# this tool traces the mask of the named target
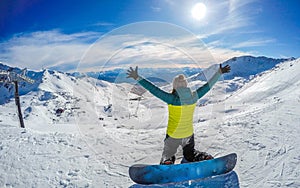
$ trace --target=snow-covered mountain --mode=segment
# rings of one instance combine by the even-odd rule
[[[96,95],[96,91],[101,97],[96,101],[108,106],[108,102],[102,100],[105,100],[106,90],[112,91],[111,86],[112,85],[104,81],[92,79],[87,77],[81,78],[76,78],[66,73],[58,72],[56,71],[44,70],[40,72],[30,72],[29,77],[34,78],[35,82],[34,84],[26,83],[21,82],[19,88],[21,96],[22,108],[24,112],[24,120],[29,124],[39,122],[37,125],[42,124],[50,125],[54,123],[76,123],[76,117],[87,112],[92,113],[94,109],[88,109],[89,107],[88,103],[92,103],[91,108],[95,106],[94,102]],[[3,104],[2,107],[8,110],[3,110],[2,116],[0,116],[0,120],[10,124],[13,122],[17,121],[16,116],[13,97],[14,95],[13,85],[9,85],[6,83],[1,85],[1,100]],[[100,90],[96,87],[102,88]],[[88,114],[85,117],[90,115]]]
[[[275,67],[278,64],[282,62],[295,60],[295,58],[276,59],[264,57],[243,56],[241,57],[235,57],[224,62],[223,64],[227,64],[231,66],[232,70],[229,74],[224,75],[224,79],[232,79],[236,77],[250,78],[250,77],[271,69]]]
[[[160,159],[167,120],[167,108],[165,104],[148,93],[144,93],[142,97],[132,93],[134,85],[125,83],[116,84],[88,77],[76,78],[69,74],[53,71],[45,70],[38,73],[29,73],[38,80],[30,91],[24,93],[21,97],[21,103],[26,129],[19,128],[15,105],[12,96],[0,105],[0,167],[0,186],[9,187],[127,187],[133,184],[128,175],[128,166],[137,163],[157,163]],[[300,112],[299,106],[300,102],[300,59],[294,60],[273,60],[266,58],[241,57],[231,59],[223,64],[230,64],[233,72],[217,83],[214,87],[204,98],[199,101],[194,118],[196,147],[217,156],[233,152],[238,153],[238,162],[235,170],[239,176],[241,187],[300,187],[300,181],[299,166],[300,162],[299,136]],[[203,81],[191,77],[189,85],[193,88],[203,85]],[[1,96],[6,91],[1,85]],[[170,90],[170,86],[164,86],[163,89]],[[179,152],[177,158],[183,157]],[[211,71],[207,70],[206,78]]]
[[[20,82],[19,85],[19,91],[20,95],[24,95],[30,92],[31,91],[37,90],[38,85],[41,83],[43,72],[39,72],[29,71],[27,73],[28,78],[29,77],[36,81],[35,82],[34,84],[29,84],[25,82]],[[1,83],[0,81],[0,105],[9,102],[10,99],[13,98],[14,94],[14,89],[13,85],[6,83]],[[14,72],[18,74],[20,74],[22,70],[20,68],[14,67],[10,67],[1,63],[0,64],[0,71],[9,71],[7,70]],[[3,79],[1,78],[0,78],[1,80]]]
[[[278,64],[282,62],[295,60],[295,58],[276,59],[264,57],[242,56],[240,57],[234,57],[222,63],[222,65],[230,65],[232,69],[230,73],[223,75],[223,79],[227,80],[231,80],[237,77],[243,78],[249,80],[254,76],[264,72],[273,68]],[[193,81],[199,80],[203,80],[205,81],[210,78],[209,77],[211,71],[215,73],[215,69],[219,67],[214,65],[210,67],[205,71],[201,72],[190,77],[189,79]]]

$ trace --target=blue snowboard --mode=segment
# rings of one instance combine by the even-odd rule
[[[210,160],[189,163],[170,165],[144,165],[138,164],[134,165],[129,168],[129,174],[131,179],[135,182],[139,184],[159,184],[176,182],[180,182],[189,180],[193,180],[203,178],[224,174],[230,171],[235,167],[237,159],[237,155],[234,153],[228,155]]]
[[[136,184],[129,187],[131,188],[160,188],[164,187],[171,188],[181,188],[185,187],[194,188],[222,188],[226,187],[231,188],[239,188],[239,181],[236,172],[232,171],[225,174],[223,174],[206,178],[203,178],[194,180],[190,180],[181,182],[177,182],[164,184],[156,184],[146,185]]]

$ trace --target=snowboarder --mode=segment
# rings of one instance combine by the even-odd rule
[[[179,146],[183,148],[184,159],[190,162],[213,159],[212,155],[205,152],[200,152],[194,148],[195,144],[194,139],[193,120],[193,116],[196,105],[197,100],[206,94],[217,81],[221,74],[230,72],[231,69],[229,65],[224,66],[223,68],[221,64],[218,70],[206,84],[196,90],[192,92],[188,85],[187,81],[184,75],[180,74],[173,79],[173,89],[171,93],[166,92],[162,90],[158,87],[146,79],[138,75],[138,66],[134,70],[131,66],[127,73],[127,78],[132,78],[138,81],[138,83],[146,89],[155,96],[168,104],[168,109],[169,113],[168,120],[167,132],[166,137],[164,141],[164,147],[160,164],[166,164],[164,165],[174,164],[175,160],[175,155]]]

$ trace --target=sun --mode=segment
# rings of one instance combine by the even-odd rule
[[[191,11],[193,18],[198,19],[196,20],[200,20],[204,18],[206,14],[206,5],[203,3],[198,3],[194,5]]]

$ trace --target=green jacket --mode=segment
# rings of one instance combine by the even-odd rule
[[[168,104],[168,109],[169,113],[167,133],[170,137],[175,138],[185,138],[191,136],[193,133],[193,116],[196,105],[197,100],[204,96],[218,80],[222,72],[218,71],[214,75],[206,84],[196,90],[192,92],[190,88],[178,88],[175,93],[169,93],[162,90],[146,79],[144,78],[139,78],[137,82],[155,96]]]

